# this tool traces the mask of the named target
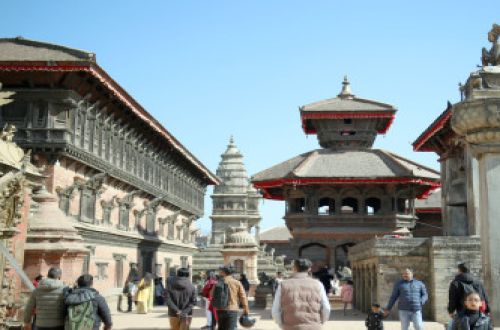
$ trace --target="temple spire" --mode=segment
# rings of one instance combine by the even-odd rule
[[[349,80],[348,79],[347,75],[343,77],[345,78],[344,79],[342,83],[342,89],[340,93],[339,95],[338,93],[338,97],[343,98],[352,98],[354,95],[352,93]]]

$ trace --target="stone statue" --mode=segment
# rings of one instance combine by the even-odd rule
[[[5,124],[5,125],[1,133],[0,134],[0,139],[1,139],[7,142],[12,142],[13,140],[14,135],[17,130],[14,125],[10,124]]]
[[[497,24],[493,24],[492,28],[488,34],[488,39],[493,45],[489,51],[485,48],[482,49],[482,56],[481,58],[483,66],[493,65],[494,66],[500,65],[500,48],[498,39],[500,34],[500,25]]]

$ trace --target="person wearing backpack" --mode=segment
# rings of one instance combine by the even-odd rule
[[[223,266],[219,268],[219,273],[220,277],[217,283],[213,287],[211,293],[213,307],[217,310],[218,330],[235,330],[237,327],[239,306],[241,303],[243,310],[243,315],[249,315],[249,310],[247,298],[242,283],[231,276],[233,270],[228,266]]]
[[[66,320],[64,330],[99,330],[102,322],[104,324],[104,329],[108,330],[112,329],[112,320],[110,311],[108,305],[105,300],[93,287],[93,276],[89,274],[83,274],[77,280],[77,287],[68,291],[65,297],[64,301],[66,308]]]
[[[448,310],[451,320],[448,325],[448,329],[452,328],[453,319],[455,315],[464,311],[465,307],[464,300],[467,295],[473,292],[477,292],[482,300],[480,312],[487,314],[490,312],[487,294],[481,282],[473,277],[465,263],[462,263],[457,266],[458,272],[454,279],[451,283],[449,289],[449,297]]]
[[[25,307],[24,316],[24,329],[31,329],[32,325],[32,318],[36,308],[36,316],[35,325],[38,330],[64,330],[64,306],[63,291],[65,287],[64,283],[60,280],[62,273],[59,268],[54,267],[49,269],[47,277],[41,280],[38,287],[32,293]]]
[[[192,318],[193,309],[196,303],[196,292],[195,288],[189,279],[190,274],[188,268],[179,268],[177,271],[177,276],[173,279],[171,284],[167,287],[166,294],[166,301],[168,308],[168,312],[170,324],[172,330],[189,330],[190,325]]]

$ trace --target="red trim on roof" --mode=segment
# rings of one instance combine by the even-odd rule
[[[101,68],[96,64],[90,63],[81,65],[30,65],[26,64],[14,65],[0,65],[0,71],[57,71],[61,72],[74,71],[79,71],[88,72],[96,78],[128,107],[141,119],[156,131],[162,135],[172,146],[186,158],[199,170],[206,176],[207,180],[213,184],[219,183],[216,177],[207,169],[176,139],[139,104]]]
[[[285,179],[280,179],[258,182],[253,182],[255,187],[262,190],[264,198],[275,200],[284,200],[284,196],[269,193],[268,189],[271,188],[281,187],[285,185],[303,185],[326,184],[384,184],[391,183],[414,184],[425,186],[430,186],[426,190],[416,197],[419,199],[424,199],[428,197],[431,192],[442,185],[438,182],[417,178],[389,178],[367,179],[369,178],[361,179],[362,178],[354,179],[328,178],[304,178],[300,179],[292,178],[283,178]]]
[[[451,109],[448,109],[444,114],[442,118],[437,121],[427,128],[423,135],[420,136],[413,144],[413,151],[435,151],[430,147],[423,148],[423,145],[433,136],[444,127],[451,118],[452,114]]]
[[[441,213],[442,211],[442,209],[440,208],[417,208],[415,209],[417,213]]]
[[[395,116],[394,111],[388,112],[367,111],[365,112],[323,112],[307,113],[301,112],[302,128],[306,134],[317,134],[316,129],[313,128],[309,129],[306,126],[306,120],[317,119],[336,119],[359,118],[385,118],[389,119],[386,124],[382,129],[377,132],[380,134],[385,134],[388,130],[394,120]]]

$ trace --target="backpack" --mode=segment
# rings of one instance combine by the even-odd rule
[[[93,304],[95,296],[94,292],[85,290],[87,291],[81,292],[73,292],[69,293],[65,300],[67,307],[67,315],[65,323],[65,330],[92,330],[94,325],[94,308]]]
[[[227,285],[223,279],[220,279],[214,286],[214,290],[213,294],[212,303],[213,307],[217,309],[224,309],[228,307],[229,295],[230,294],[228,285]]]

